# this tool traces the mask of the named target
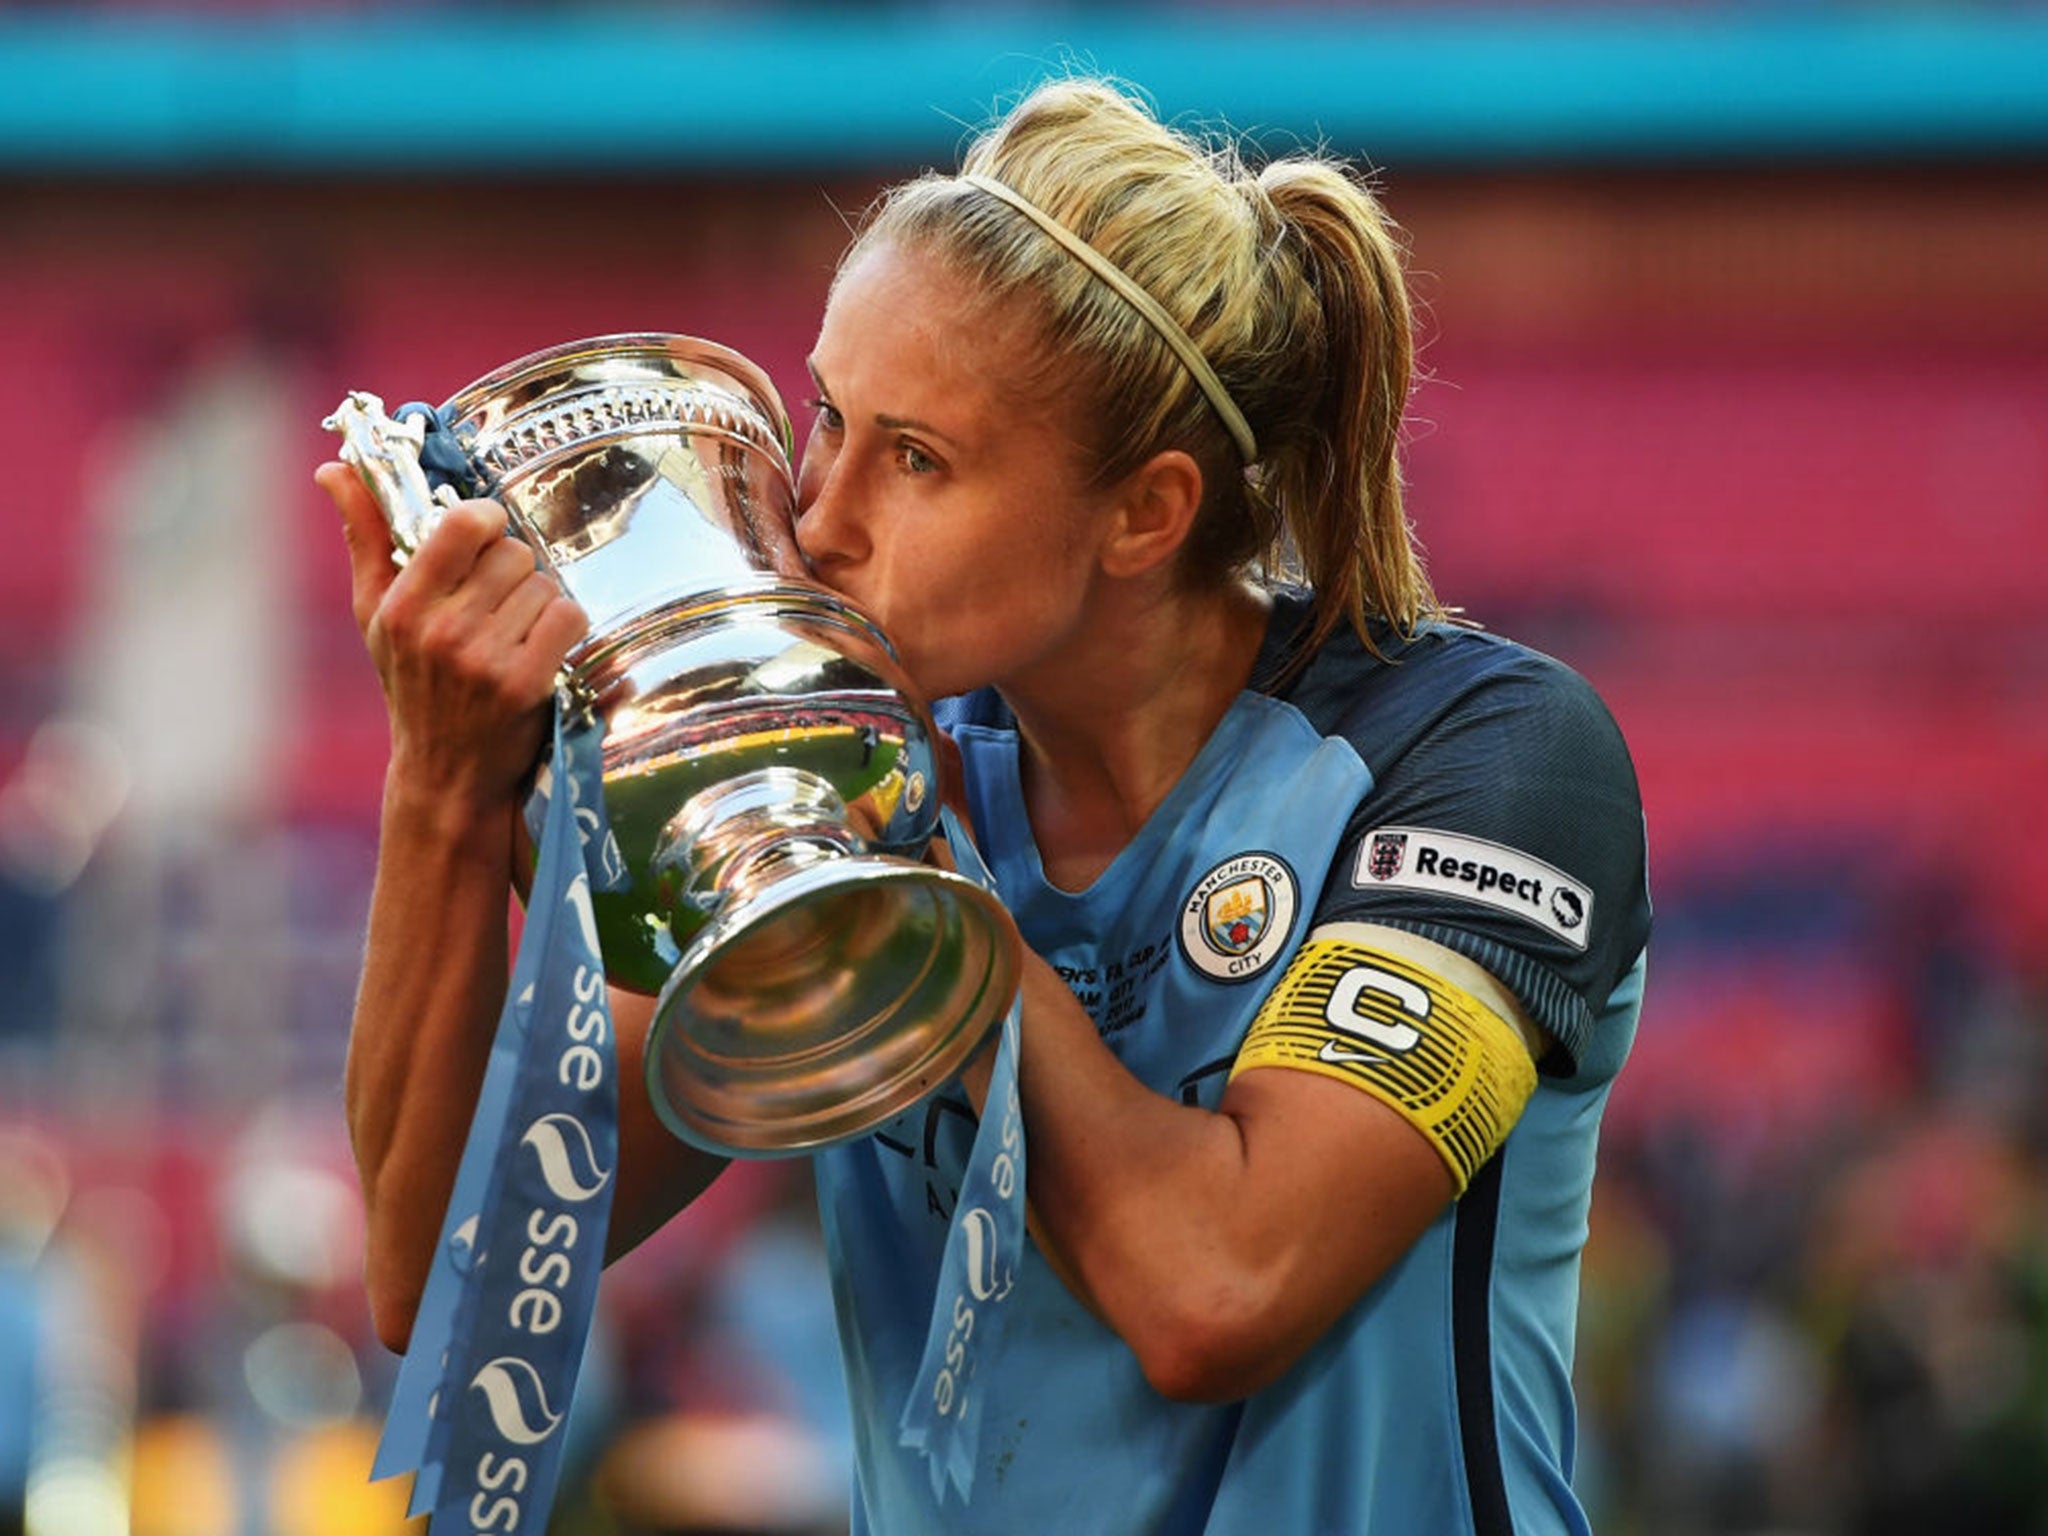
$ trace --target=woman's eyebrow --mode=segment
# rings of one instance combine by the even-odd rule
[[[878,412],[872,419],[877,426],[890,431],[915,431],[941,440],[956,448],[960,442],[948,432],[921,418],[899,416]],[[807,358],[805,365],[814,385],[822,395],[829,395],[830,391],[813,358]]]
[[[873,419],[878,426],[888,430],[902,430],[913,431],[936,438],[957,447],[959,442],[945,431],[926,421],[916,418],[877,414]]]

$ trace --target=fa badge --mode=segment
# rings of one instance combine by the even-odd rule
[[[1382,832],[1375,834],[1369,848],[1367,859],[1367,871],[1371,878],[1378,881],[1387,881],[1401,870],[1408,836],[1404,833]]]
[[[1197,883],[1183,903],[1179,927],[1180,946],[1187,960],[1205,975],[1228,983],[1246,979],[1265,969],[1283,951],[1292,932],[1299,906],[1297,881],[1288,865],[1272,854],[1254,852],[1235,855],[1212,867]]]

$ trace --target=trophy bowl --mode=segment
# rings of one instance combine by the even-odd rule
[[[1021,940],[1000,901],[976,883],[919,861],[940,817],[934,724],[878,626],[809,576],[796,545],[791,425],[768,376],[739,353],[700,338],[634,333],[571,342],[511,362],[460,390],[435,412],[405,407],[395,422],[374,395],[353,392],[327,421],[386,512],[401,561],[428,533],[449,491],[430,491],[421,448],[440,472],[505,505],[511,529],[590,616],[590,633],[566,658],[561,685],[572,705],[602,720],[603,813],[616,849],[612,879],[592,882],[598,933],[610,982],[658,998],[645,1054],[646,1087],[660,1120],[683,1140],[728,1156],[789,1156],[860,1136],[923,1097],[970,1059],[1009,1007],[1017,984]],[[519,861],[531,879],[531,835]]]

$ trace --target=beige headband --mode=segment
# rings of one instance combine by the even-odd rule
[[[1000,199],[1035,223],[1112,288],[1144,318],[1180,359],[1228,430],[1248,467],[1257,461],[1257,442],[1244,416],[1233,401],[1211,365],[1184,330],[1158,302],[1109,259],[1008,185],[980,174],[964,173],[960,179]]]

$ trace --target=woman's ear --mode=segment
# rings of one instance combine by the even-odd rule
[[[1118,496],[1116,518],[1102,547],[1101,566],[1106,575],[1124,578],[1139,576],[1169,563],[1186,541],[1202,502],[1203,483],[1201,471],[1191,454],[1173,448],[1154,455],[1127,478]]]

